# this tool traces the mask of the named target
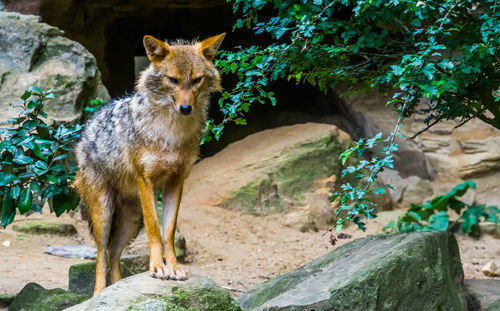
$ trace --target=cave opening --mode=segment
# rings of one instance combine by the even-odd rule
[[[233,32],[232,28],[236,20],[231,5],[222,0],[204,1],[193,1],[161,3],[154,1],[94,1],[82,2],[75,0],[67,0],[55,10],[55,1],[47,1],[41,7],[41,15],[44,21],[63,29],[68,37],[81,43],[95,55],[102,73],[103,82],[112,97],[119,97],[133,91],[137,74],[148,62],[142,42],[143,35],[151,35],[160,39],[203,39],[226,31],[226,37],[220,48],[229,50],[237,46],[249,46],[269,43],[271,39],[264,36],[255,36],[251,30],[241,29]],[[323,94],[316,88],[306,84],[297,84],[286,81],[277,81],[268,85],[275,93],[278,104],[274,107],[270,104],[253,104],[247,116],[247,126],[241,126],[230,124],[226,127],[221,140],[203,145],[201,149],[201,156],[209,156],[223,148],[228,144],[255,132],[280,126],[308,122],[316,122],[333,123],[343,129],[342,106],[333,91],[329,94]],[[237,79],[232,76],[222,76],[224,90],[231,90]],[[214,97],[210,112],[210,116],[218,121],[222,116]],[[55,14],[63,10],[64,14]]]

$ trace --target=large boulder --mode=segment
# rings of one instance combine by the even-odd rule
[[[322,227],[331,224],[335,217],[335,205],[329,202],[329,192],[335,192],[344,181],[340,179],[343,167],[339,159],[340,153],[347,149],[352,141],[348,135],[333,125],[314,123],[305,123],[258,132],[231,144],[216,155],[204,159],[195,165],[186,184],[187,193],[186,197],[196,197],[194,202],[184,202],[188,204],[215,205],[239,210],[251,214],[263,216],[275,214],[284,214],[284,223],[306,229],[311,221]],[[391,200],[387,198],[379,200],[379,209],[387,209]],[[197,196],[190,196],[188,191],[197,191]]]
[[[243,308],[250,310],[355,310],[467,310],[466,295],[463,286],[463,273],[457,243],[453,235],[445,232],[420,232],[388,235],[378,235],[356,240],[342,246],[299,269],[280,276],[258,285],[242,296],[239,301]]]
[[[1,122],[18,114],[19,110],[10,106],[10,102],[17,100],[31,86],[37,86],[45,90],[52,89],[57,98],[47,103],[46,110],[50,119],[65,121],[74,120],[80,117],[83,108],[89,104],[90,100],[99,97],[108,98],[109,96],[101,81],[101,75],[94,57],[80,44],[64,37],[61,29],[40,22],[40,17],[0,11],[0,95],[2,99],[0,106],[2,111]]]
[[[9,306],[9,311],[44,311],[61,310],[80,303],[90,297],[87,296],[71,293],[59,288],[51,289],[46,289],[36,283],[28,283],[17,295]]]
[[[184,281],[161,280],[150,277],[148,273],[143,273],[122,280],[105,289],[98,295],[80,304],[66,310],[69,311],[77,311],[132,310],[136,311],[143,310],[176,310],[180,311],[195,310],[210,310],[217,311],[222,310],[226,311],[241,310],[237,302],[232,299],[227,292],[220,288],[212,281],[205,277],[193,274],[190,274],[188,280]]]

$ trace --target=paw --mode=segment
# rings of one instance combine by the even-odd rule
[[[187,279],[187,274],[179,267],[180,266],[167,264],[167,268],[169,275],[169,279],[182,281]]]
[[[162,263],[158,263],[150,262],[150,275],[154,278],[165,280],[178,280],[182,281],[187,279],[187,275],[181,268],[176,265],[172,265],[168,264],[166,265]]]
[[[149,273],[151,277],[159,279],[165,279],[163,280],[169,279],[169,275],[167,267],[161,262],[156,262],[150,261],[150,266]]]

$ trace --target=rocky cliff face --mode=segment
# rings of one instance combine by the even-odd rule
[[[45,90],[52,89],[57,96],[46,109],[50,119],[57,120],[69,121],[79,118],[83,108],[89,104],[90,100],[99,97],[107,98],[109,96],[106,89],[102,84],[101,77],[95,58],[80,44],[63,37],[63,32],[57,28],[40,22],[40,17],[0,11],[0,108],[2,112],[1,121],[17,115],[18,111],[9,104],[17,99],[31,86],[37,86]]]
[[[466,199],[471,203],[490,204],[497,205],[500,200],[500,187],[497,182],[500,178],[500,130],[493,127],[479,120],[472,120],[462,126],[460,120],[443,121],[413,139],[409,139],[425,127],[423,116],[416,115],[404,121],[402,132],[408,137],[396,140],[400,147],[395,156],[395,170],[387,170],[381,174],[385,180],[395,186],[395,192],[391,191],[393,202],[403,207],[408,207],[410,203],[421,203],[434,195],[446,193],[455,185],[464,181],[472,179],[477,182],[477,190],[467,194]],[[392,131],[397,119],[397,115],[385,107],[386,97],[374,91],[370,94],[362,94],[354,96],[343,103],[348,119],[352,120],[349,130],[355,136],[370,137],[381,131],[386,135]]]

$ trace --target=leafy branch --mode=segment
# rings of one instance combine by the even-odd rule
[[[81,129],[80,125],[67,126],[63,124],[56,127],[46,124],[44,120],[48,116],[43,110],[45,101],[55,98],[55,94],[50,91],[43,91],[37,87],[32,87],[21,96],[21,100],[13,103],[16,107],[23,109],[18,117],[9,119],[10,128],[1,128],[0,151],[0,180],[1,224],[4,228],[13,221],[17,211],[21,214],[33,212],[40,212],[44,203],[48,201],[50,208],[59,216],[65,211],[73,209],[78,205],[78,199],[70,189],[69,184],[76,172],[76,165],[68,168],[66,160],[74,142],[79,137]]]

